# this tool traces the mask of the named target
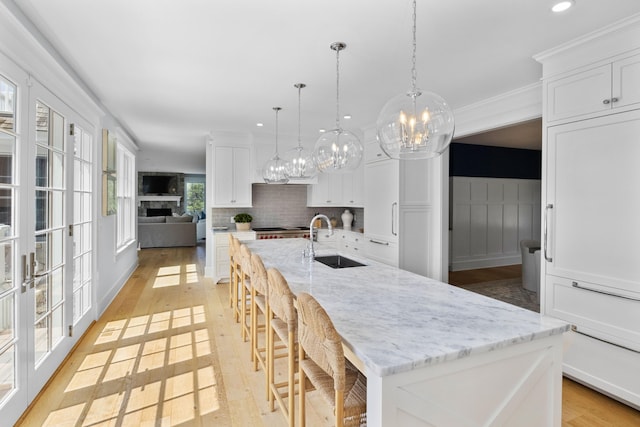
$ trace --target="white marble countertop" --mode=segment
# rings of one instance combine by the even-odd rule
[[[365,365],[368,371],[380,376],[390,375],[505,347],[565,332],[570,327],[566,323],[544,317],[537,313],[374,261],[349,254],[344,255],[367,265],[363,267],[334,269],[303,257],[302,253],[308,244],[307,239],[280,239],[243,242],[260,255],[267,268],[277,267],[287,280],[294,293],[309,292],[320,302],[332,319],[345,344]],[[316,256],[341,253],[326,245],[315,243]]]

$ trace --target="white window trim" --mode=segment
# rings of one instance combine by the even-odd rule
[[[120,138],[118,138],[116,167],[118,208],[116,214],[116,254],[119,254],[135,243],[136,235],[135,229],[136,209],[136,199],[137,188],[135,164],[135,156],[125,144],[120,143]],[[124,209],[124,213],[122,207],[128,205],[128,209]]]

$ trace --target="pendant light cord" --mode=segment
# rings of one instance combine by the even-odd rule
[[[275,144],[276,148],[275,155],[277,157],[279,157],[278,150],[278,114],[281,109],[280,107],[275,107],[272,109],[274,109],[276,113],[275,124]]]
[[[303,84],[299,84],[295,86],[299,87],[298,88],[298,146],[300,149],[301,145],[301,89],[306,86]]]
[[[412,16],[413,22],[412,32],[413,36],[412,55],[412,73],[411,77],[412,81],[412,93],[416,93],[416,83],[417,79],[416,62],[417,40],[416,35],[416,23],[417,19],[416,8],[416,0],[413,0],[413,12]]]
[[[340,48],[336,49],[336,129],[340,129],[339,107],[339,56]]]

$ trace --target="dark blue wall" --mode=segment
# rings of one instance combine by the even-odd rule
[[[450,165],[449,172],[450,176],[483,177],[529,179],[541,179],[541,151],[535,150],[519,149],[478,145],[457,143],[452,143],[450,147]]]

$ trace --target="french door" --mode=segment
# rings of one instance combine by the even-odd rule
[[[9,61],[0,55],[0,250],[0,327],[0,419],[13,423],[46,383],[93,318],[93,223],[94,213],[93,187],[94,131],[90,124],[38,82],[30,78],[20,69],[12,68]]]

